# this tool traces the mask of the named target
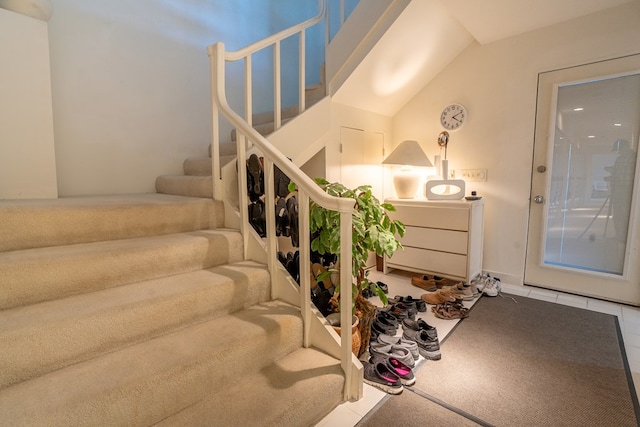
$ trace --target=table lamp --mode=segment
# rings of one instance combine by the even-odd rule
[[[382,163],[388,165],[401,165],[400,170],[395,173],[393,180],[397,197],[401,199],[409,199],[414,198],[421,181],[421,174],[414,170],[413,167],[434,167],[417,141],[411,140],[406,140],[399,144]]]

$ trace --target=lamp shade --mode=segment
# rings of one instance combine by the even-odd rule
[[[382,163],[390,165],[404,165],[426,167],[433,167],[433,165],[428,158],[417,141],[411,140],[406,140],[401,143],[392,151],[390,155],[386,157]]]

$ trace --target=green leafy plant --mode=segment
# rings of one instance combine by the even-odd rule
[[[405,232],[405,225],[398,220],[393,220],[388,216],[388,211],[395,211],[393,204],[381,203],[372,193],[371,186],[365,185],[350,189],[339,183],[331,183],[324,179],[316,178],[316,183],[328,194],[338,197],[354,198],[355,210],[353,214],[352,238],[353,242],[352,251],[352,274],[356,279],[352,286],[354,306],[353,311],[356,315],[356,304],[363,299],[360,295],[361,291],[367,287],[380,297],[383,304],[387,305],[387,296],[377,284],[369,281],[367,277],[366,263],[370,252],[374,252],[377,256],[392,256],[394,252],[402,247],[396,236],[403,237]],[[311,249],[322,255],[327,254],[334,254],[340,257],[341,250],[340,239],[340,213],[328,210],[311,201],[310,208],[310,231],[315,237],[311,243]]]

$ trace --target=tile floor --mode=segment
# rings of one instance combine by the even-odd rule
[[[503,294],[518,295],[596,311],[614,315],[618,317],[623,336],[628,360],[633,376],[636,392],[640,397],[640,309],[628,306],[557,292],[525,286],[516,286],[503,284]],[[385,393],[364,383],[364,397],[356,402],[347,402],[340,405],[316,425],[316,427],[345,427],[354,426],[385,397]],[[421,289],[411,285],[409,276],[400,272],[392,272],[386,275],[376,271],[371,271],[369,278],[374,281],[382,281],[389,286],[389,296],[401,295],[405,296],[410,295],[416,298],[422,293]],[[440,338],[446,337],[458,322],[454,320],[444,320],[436,318],[429,310],[427,313],[419,313],[418,317],[423,318],[430,324],[436,327]],[[468,306],[472,306],[475,302],[464,302]],[[430,361],[425,361],[421,363],[438,363]],[[372,297],[371,302],[375,303],[376,299]]]

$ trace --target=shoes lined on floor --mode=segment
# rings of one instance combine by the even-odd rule
[[[378,363],[363,362],[364,368],[364,382],[370,385],[380,389],[390,394],[398,394],[402,392],[403,388],[401,379],[384,363],[376,362]]]

